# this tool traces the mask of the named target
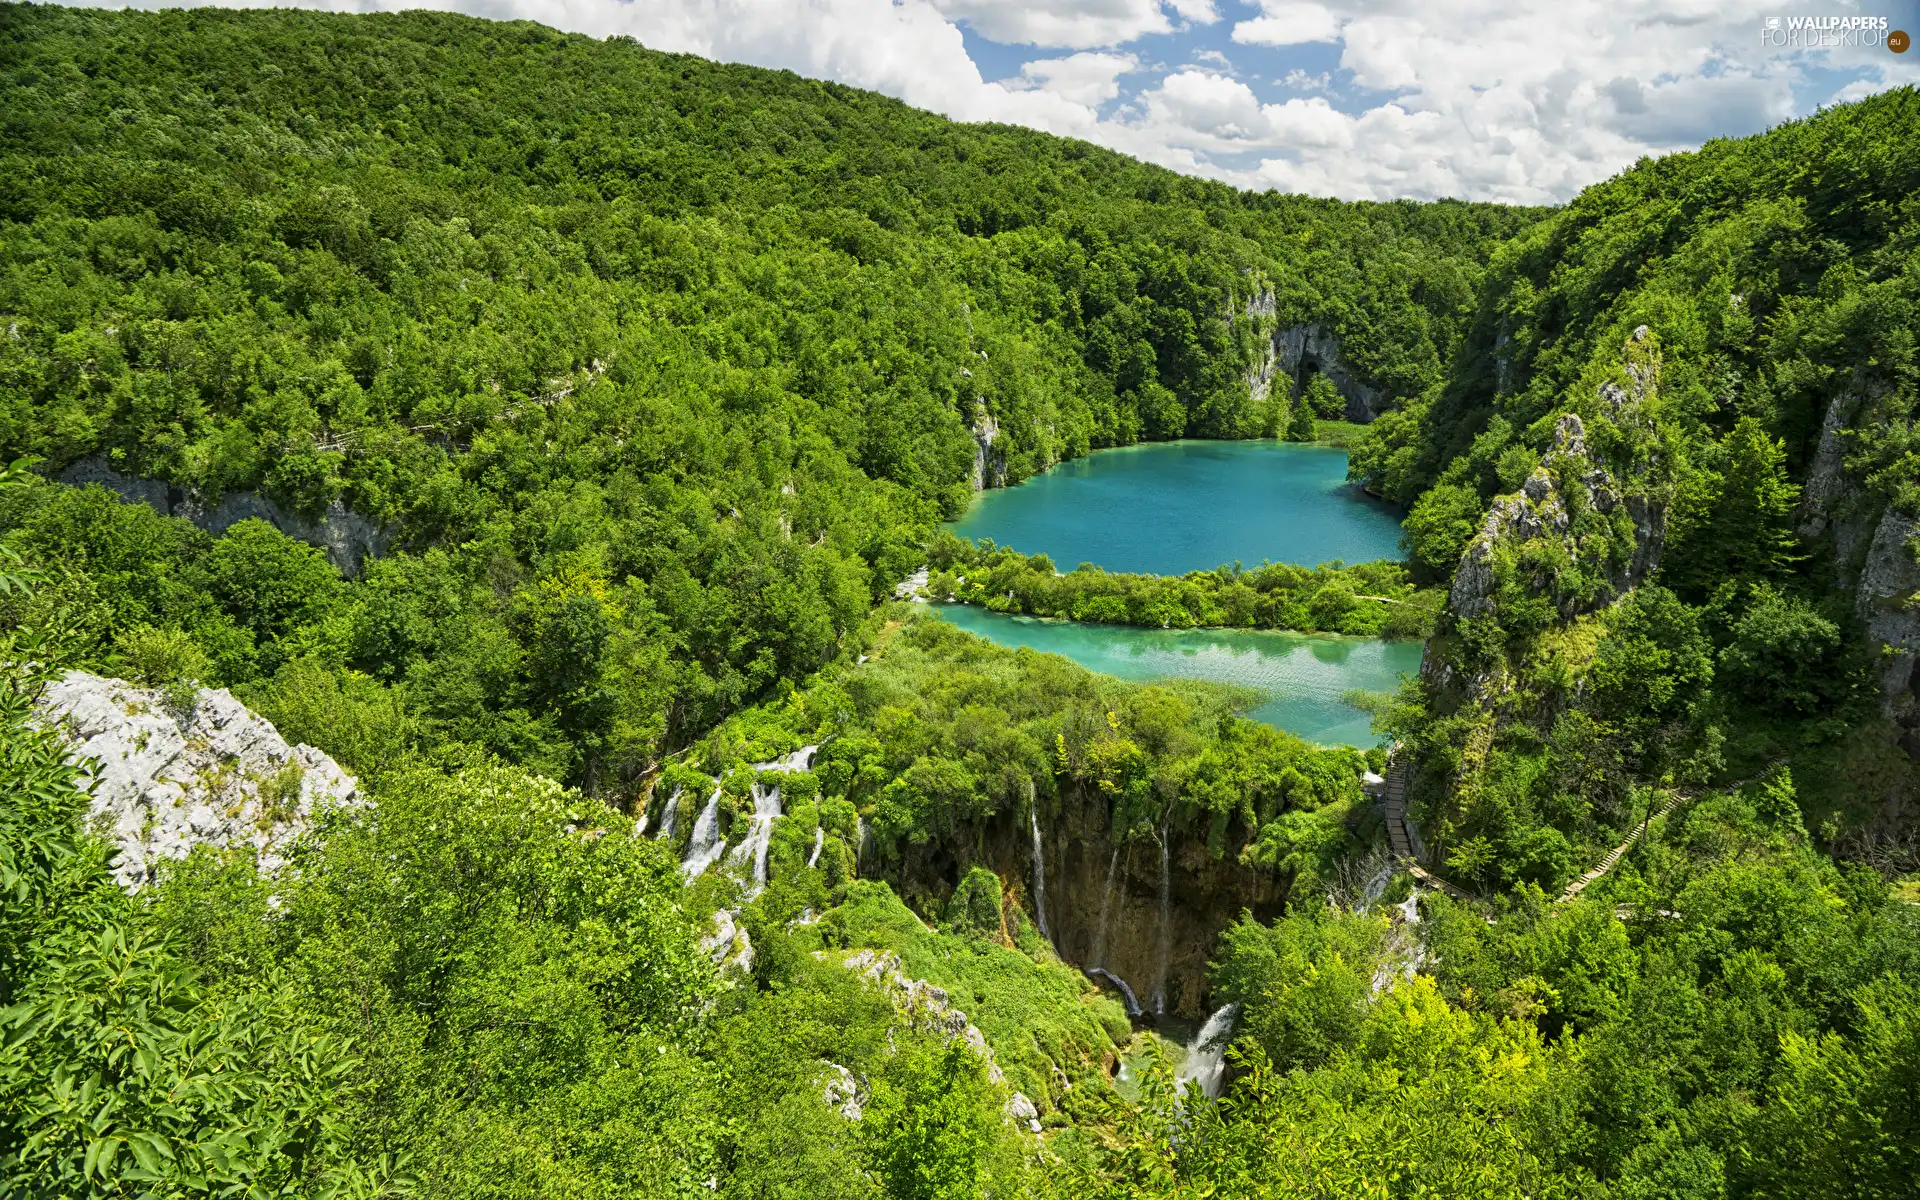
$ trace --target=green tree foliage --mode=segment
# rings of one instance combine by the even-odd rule
[[[1391,638],[1414,638],[1428,633],[1443,598],[1436,589],[1415,589],[1404,566],[1385,560],[1348,567],[1336,563],[1310,568],[1268,562],[1253,570],[1234,565],[1172,577],[1107,572],[1089,563],[1061,575],[1045,555],[1029,556],[986,542],[977,545],[942,531],[928,545],[928,595],[939,601],[979,603],[993,611],[1162,628],[1220,627],[1273,628]]]

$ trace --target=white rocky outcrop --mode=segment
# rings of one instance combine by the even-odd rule
[[[847,1120],[860,1121],[863,1117],[867,1094],[866,1089],[852,1071],[842,1065],[828,1062],[829,1074],[823,1088],[823,1101]]]
[[[971,477],[972,487],[977,492],[987,488],[1005,486],[1006,470],[1004,451],[994,449],[1002,431],[982,400],[970,429],[975,442],[975,454]]]
[[[963,1041],[987,1063],[989,1076],[996,1085],[1005,1080],[995,1060],[992,1049],[979,1029],[970,1023],[965,1012],[952,1008],[945,990],[923,980],[911,978],[903,973],[899,957],[891,952],[867,949],[850,954],[843,962],[844,967],[857,973],[871,985],[882,989],[912,1029]]]
[[[184,858],[196,845],[249,846],[257,852],[260,869],[270,873],[283,865],[283,850],[323,808],[357,803],[357,784],[329,756],[309,745],[289,745],[268,721],[254,714],[223,689],[199,689],[179,709],[166,693],[72,670],[46,688],[38,705],[41,718],[69,742],[73,758],[90,774],[90,825],[120,848],[110,867],[119,883],[132,892],[153,881],[162,860]]]
[[[1298,379],[1303,366],[1309,366],[1326,376],[1346,402],[1345,419],[1358,423],[1370,422],[1389,406],[1390,400],[1384,390],[1359,379],[1343,356],[1338,336],[1330,329],[1315,322],[1272,329],[1260,346],[1246,380],[1250,395],[1256,402],[1268,399],[1276,378],[1284,376],[1290,381]],[[1250,299],[1244,314],[1258,330],[1271,327],[1277,315],[1277,300],[1272,290],[1264,290]]]
[[[751,972],[754,961],[754,951],[749,935],[738,924],[732,911],[723,909],[715,912],[712,918],[714,932],[698,942],[701,950],[708,954],[717,969],[724,971],[736,967],[742,971]]]

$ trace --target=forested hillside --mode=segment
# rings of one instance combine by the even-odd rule
[[[1920,93],[1901,89],[1748,139],[1640,164],[1553,212],[1249,195],[1025,129],[960,125],[848,88],[517,25],[431,14],[115,13],[0,4],[0,473],[0,1192],[29,1197],[1272,1197],[1895,1198],[1920,1174],[1920,710],[1913,662],[1920,651]],[[1407,508],[1407,562],[1116,576],[936,533],[975,493],[1099,447],[1157,438],[1279,436],[1332,402],[1326,373],[1274,378],[1279,331],[1311,325],[1386,405],[1353,448],[1354,477]],[[47,682],[74,667],[129,681],[125,717],[178,723],[216,686],[356,776],[361,801],[316,815],[274,872],[246,845],[201,844],[134,895],[114,883],[115,848],[152,830],[87,825],[91,773],[43,708]],[[1151,625],[1208,623],[1431,637],[1421,675],[1379,710],[1394,751],[1315,746],[1252,720],[1238,688],[1133,684],[979,640],[891,597],[924,564],[934,590],[1012,610]],[[191,811],[207,782],[157,780],[155,796]],[[219,778],[264,805],[300,782]],[[371,530],[350,555],[310,530]],[[286,518],[203,529],[214,511]]]

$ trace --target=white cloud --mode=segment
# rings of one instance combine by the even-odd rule
[[[1279,46],[1338,41],[1340,37],[1341,17],[1322,4],[1292,0],[1260,0],[1261,17],[1236,23],[1232,32],[1233,41],[1249,44]]]
[[[1550,14],[1517,13],[1509,0],[1259,0],[1259,16],[1234,25],[1233,40],[1247,46],[1316,45],[1316,63],[1337,47],[1340,95],[1369,97],[1358,111],[1341,111],[1319,95],[1268,104],[1218,59],[1189,51],[1186,66],[1167,69],[1104,119],[1099,110],[1123,95],[1122,76],[1144,70],[1141,57],[1116,49],[1033,60],[1012,81],[988,82],[968,54],[957,20],[992,39],[1089,51],[1219,17],[1213,0],[292,0],[301,7],[362,11],[430,6],[501,19],[529,19],[590,35],[628,34],[655,48],[786,69],[872,89],[962,120],[1001,120],[1094,140],[1171,168],[1253,186],[1362,198],[1455,196],[1534,203],[1559,201],[1647,155],[1696,145],[1710,136],[1751,132],[1805,110],[1812,66],[1839,68],[1850,81],[1829,103],[1920,78],[1920,54],[1893,56],[1883,48],[1820,52],[1766,50],[1748,0],[1558,0]],[[1289,91],[1331,90],[1332,80],[1295,69],[1283,79]],[[261,0],[212,0],[232,8]]]
[[[1021,79],[1014,85],[1043,89],[1075,104],[1095,108],[1119,95],[1119,77],[1134,70],[1139,62],[1132,54],[1084,52],[1062,58],[1030,61],[1021,66]]]
[[[1218,19],[1208,0],[1109,0],[929,0],[946,18],[964,20],[982,35],[997,42],[1082,49],[1118,45],[1146,35],[1171,32],[1175,26],[1169,14],[1199,24]]]
[[[1306,91],[1326,91],[1331,85],[1331,75],[1327,72],[1311,75],[1301,68],[1291,68],[1281,82],[1282,86],[1295,90]]]

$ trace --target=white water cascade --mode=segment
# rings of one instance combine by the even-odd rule
[[[748,888],[748,898],[758,895],[767,883],[767,861],[773,825],[782,813],[781,794],[779,786],[764,786],[756,781],[750,790],[755,807],[748,833],[729,855],[729,861],[751,864],[751,881]],[[807,746],[771,763],[755,764],[752,768],[756,775],[764,771],[799,772],[807,770],[818,746]]]
[[[1171,948],[1170,833],[1165,827],[1161,831],[1161,865],[1159,899],[1159,923],[1156,970],[1156,984],[1153,997],[1155,1015],[1164,1015],[1166,1011],[1166,989],[1170,968]]]
[[[816,826],[816,837],[807,862],[807,868],[812,869],[816,866],[824,845],[824,829]]]
[[[1144,1011],[1131,988],[1124,979],[1102,967],[1087,968],[1085,973],[1089,976],[1098,976],[1116,987],[1122,993],[1124,1006],[1129,1017],[1136,1018],[1143,1016]]]
[[[1186,1049],[1186,1055],[1175,1074],[1176,1087],[1183,1092],[1189,1082],[1198,1084],[1204,1096],[1210,1099],[1218,1099],[1225,1076],[1224,1056],[1237,1006],[1230,1003],[1216,1010],[1203,1025],[1195,1039]]]
[[[752,873],[749,895],[754,895],[764,888],[767,877],[767,858],[773,825],[782,812],[779,787],[763,787],[757,782],[751,787],[754,809],[747,834],[728,856],[729,861],[750,864]],[[719,805],[722,788],[717,787],[697,818],[682,868],[684,878],[689,881],[705,873],[726,851],[726,844],[719,831]],[[807,770],[818,746],[806,746],[774,762],[755,764],[750,768],[757,774],[764,771],[798,772]]]
[[[683,877],[689,882],[704,873],[726,848],[719,829],[719,806],[722,790],[717,784],[706,804],[697,816],[690,838],[688,849],[682,864]]]
[[[1042,937],[1051,940],[1046,914],[1044,856],[1041,832],[1037,820],[1037,809],[1030,807],[1030,827],[1032,840],[1034,892],[1036,919]]]
[[[677,786],[662,806],[660,828],[655,835],[658,839],[671,840],[676,832],[679,802],[682,790]],[[641,827],[641,833],[645,828],[644,823]]]
[[[1116,873],[1120,849],[1115,848],[1111,853],[1103,894],[1103,897],[1091,961],[1096,964],[1104,966],[1107,935]]]

